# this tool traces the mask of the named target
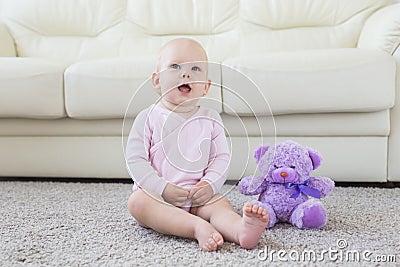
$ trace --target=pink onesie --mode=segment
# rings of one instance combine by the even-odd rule
[[[220,190],[227,177],[230,159],[230,151],[227,143],[221,118],[216,111],[205,107],[200,107],[195,114],[188,119],[184,118],[177,113],[172,112],[157,105],[152,105],[138,114],[129,135],[126,150],[126,159],[129,173],[135,182],[134,189],[142,188],[155,194],[161,195],[168,182],[184,187],[189,189],[201,180],[206,181],[211,185],[215,195]]]

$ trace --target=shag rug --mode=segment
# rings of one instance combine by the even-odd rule
[[[400,188],[337,187],[331,195],[322,200],[328,212],[329,220],[326,226],[319,230],[301,230],[287,224],[279,224],[273,228],[265,231],[257,247],[252,250],[246,250],[233,243],[226,243],[218,251],[209,253],[200,251],[196,241],[163,235],[141,227],[132,219],[127,209],[127,200],[131,192],[131,184],[121,183],[79,183],[0,181],[0,266],[206,266],[265,266],[271,263],[278,266],[295,265],[323,265],[400,266]],[[236,186],[226,185],[222,188],[239,214],[242,205],[252,198],[239,194]]]

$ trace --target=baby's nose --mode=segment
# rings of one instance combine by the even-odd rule
[[[182,72],[181,74],[181,78],[190,78],[190,75],[186,72]]]

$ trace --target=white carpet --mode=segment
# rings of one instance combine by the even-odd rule
[[[286,224],[281,224],[265,232],[257,248],[249,251],[231,243],[227,243],[215,253],[200,252],[196,241],[162,235],[140,227],[132,220],[127,210],[126,203],[131,191],[131,184],[93,183],[30,182],[2,182],[0,184],[0,201],[1,205],[0,218],[0,266],[17,266],[21,265],[34,266],[111,266],[265,266],[272,261],[276,265],[304,265],[324,263],[326,265],[353,265],[357,262],[361,265],[400,266],[400,188],[390,189],[368,188],[336,188],[333,194],[323,200],[329,214],[328,224],[322,230],[300,230]],[[243,203],[251,198],[239,194],[236,187],[225,185],[224,189],[235,208],[239,212]],[[393,261],[397,263],[381,263],[381,261]]]

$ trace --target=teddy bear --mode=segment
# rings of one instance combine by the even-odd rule
[[[322,161],[321,155],[316,151],[310,148],[303,147],[299,143],[290,140],[275,144],[275,146],[268,145],[259,147],[255,152],[254,156],[260,172],[263,176],[249,176],[245,177],[239,182],[238,187],[240,192],[245,195],[259,195],[258,200],[253,201],[265,208],[269,215],[269,222],[266,228],[271,228],[278,222],[287,222],[299,228],[303,228],[310,229],[323,227],[327,221],[327,213],[321,201],[317,200],[328,195],[334,188],[335,184],[330,178],[319,176],[311,176],[312,171],[318,168]]]

